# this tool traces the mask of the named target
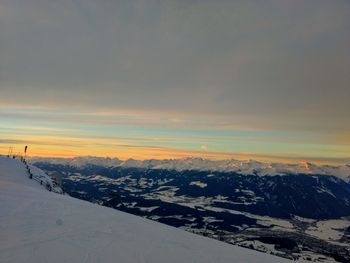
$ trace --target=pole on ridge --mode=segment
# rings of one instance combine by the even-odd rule
[[[26,158],[26,155],[28,147],[27,144],[24,149],[24,158]]]
[[[8,156],[9,157],[12,155],[13,147],[9,147]]]

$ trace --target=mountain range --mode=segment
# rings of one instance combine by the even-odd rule
[[[94,165],[106,167],[138,168],[149,169],[158,169],[182,171],[188,170],[205,171],[230,172],[235,172],[244,175],[250,175],[269,176],[291,174],[307,174],[330,175],[336,176],[348,182],[350,178],[350,165],[335,166],[327,165],[318,165],[307,162],[293,163],[270,163],[253,160],[237,160],[233,159],[227,160],[209,160],[201,158],[195,158],[171,159],[159,160],[155,159],[141,160],[130,159],[123,161],[117,158],[109,158],[86,156],[87,157],[63,158],[31,158],[31,163],[37,163],[44,162],[54,164],[68,165],[75,167],[81,167]]]
[[[174,228],[112,209],[93,204],[64,195],[51,192],[38,182],[30,178],[24,164],[20,161],[9,158],[0,157],[0,237],[0,263],[69,262],[121,262],[125,263],[152,262],[156,263],[167,262],[171,263],[180,262],[233,262],[267,263],[290,262],[289,260],[230,245],[196,235]],[[33,167],[33,175],[51,180],[42,170]]]
[[[252,160],[245,161],[233,160],[214,161],[197,158],[188,158],[176,160],[150,160],[140,161],[131,159],[124,161],[114,158],[81,157],[69,159],[38,158],[29,160],[49,174],[60,173],[63,177],[63,189],[71,196],[140,216],[162,223],[233,244],[250,248],[295,260],[304,259],[316,262],[350,262],[350,199],[349,166],[320,166],[308,163],[287,164],[281,163],[265,163]]]

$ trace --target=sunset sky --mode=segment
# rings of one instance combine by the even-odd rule
[[[304,160],[327,163],[350,164],[350,1],[342,0],[287,1],[171,0],[152,1],[72,0],[51,1],[47,0],[0,0],[0,154],[7,154],[10,146],[14,152],[22,152],[25,145],[29,145],[29,155],[64,157],[87,155],[142,159],[149,158],[175,158],[194,156],[216,159],[236,158],[266,160]]]

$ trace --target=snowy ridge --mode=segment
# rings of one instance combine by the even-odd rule
[[[112,209],[100,206],[63,195],[56,194],[45,190],[32,180],[25,176],[25,168],[20,161],[0,157],[0,237],[0,262],[6,263],[57,262],[118,262],[127,263],[150,262],[154,263],[169,262],[225,262],[236,263],[240,262],[251,263],[282,263],[291,261],[282,258],[231,245],[188,233],[180,230]]]
[[[140,160],[129,159],[125,161],[122,161],[116,158],[110,158],[92,157],[80,157],[68,159],[56,158],[35,158],[31,159],[31,163],[40,162],[45,162],[79,167],[89,165],[99,165],[107,167],[143,168],[146,169],[161,169],[182,171],[187,170],[209,171],[230,172],[237,172],[241,174],[248,175],[256,174],[262,176],[270,175],[301,174],[308,174],[331,175],[336,176],[348,182],[350,179],[350,165],[336,166],[325,165],[321,166],[306,162],[290,164],[282,163],[268,163],[251,160],[244,160],[244,161],[232,159],[228,160],[221,160],[217,161],[198,158],[171,159],[161,160],[152,159],[140,161]]]
[[[122,161],[117,158],[101,157],[87,156],[83,156],[85,157],[65,158],[30,158],[31,163],[40,162],[45,162],[53,164],[63,165],[67,165],[75,167],[81,167],[91,165],[97,165],[107,167],[119,166],[122,162]]]
[[[22,160],[22,161],[25,166],[25,167],[30,179],[32,179],[37,182],[41,184],[40,185],[44,186],[47,190],[52,191],[56,193],[63,194],[63,191],[59,185],[49,176],[42,170],[32,165],[28,165],[25,160]]]

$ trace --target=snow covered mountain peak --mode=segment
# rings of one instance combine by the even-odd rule
[[[68,165],[74,167],[82,167],[92,165],[97,165],[105,167],[109,167],[118,166],[123,162],[117,158],[104,157],[86,156],[80,156],[82,157],[66,158],[42,158],[40,157],[30,158],[31,163],[44,162],[45,162],[53,164]]]
[[[106,158],[87,156],[89,157],[64,158],[35,158],[31,159],[31,163],[42,162],[80,167],[90,165],[97,165],[107,167],[138,168],[149,169],[161,169],[181,171],[189,170],[206,171],[231,172],[235,172],[246,175],[252,175],[269,176],[291,174],[308,174],[331,175],[336,176],[348,182],[350,178],[350,165],[336,166],[325,165],[321,166],[313,164],[309,162],[289,163],[270,163],[253,160],[238,160],[234,159],[222,160],[209,160],[197,157],[190,157],[179,159],[171,159],[159,160],[155,159],[141,160],[129,159],[125,161],[122,161],[117,158]]]

